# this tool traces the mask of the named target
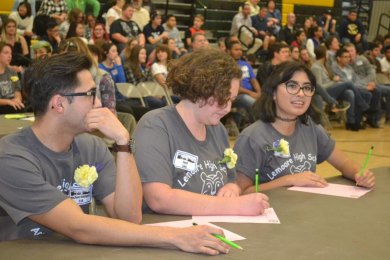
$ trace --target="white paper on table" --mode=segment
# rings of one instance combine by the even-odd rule
[[[280,222],[273,208],[269,208],[265,210],[265,211],[262,215],[254,216],[193,216],[192,219],[193,221],[198,223],[211,222],[219,222],[240,223],[263,223],[276,224],[280,224]]]
[[[164,222],[148,224],[145,225],[155,226],[159,226],[172,227],[179,228],[192,227],[194,222],[194,220],[190,219],[188,220],[174,221],[168,222]],[[213,224],[205,222],[199,223],[201,222],[195,222],[199,225],[207,225],[223,230],[225,236],[228,240],[233,241],[243,240],[246,239],[246,238],[239,235],[235,233],[225,229]]]
[[[35,117],[33,116],[28,116],[30,117],[20,118],[20,120],[21,120],[33,122],[35,121]]]
[[[367,193],[371,191],[371,189],[356,186],[346,185],[328,183],[328,186],[323,188],[315,187],[295,187],[295,186],[288,189],[289,190],[297,191],[327,195],[337,196],[351,198],[359,198]]]

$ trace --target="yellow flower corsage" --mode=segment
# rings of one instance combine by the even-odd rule
[[[81,166],[76,169],[74,175],[74,179],[79,186],[87,188],[91,185],[92,185],[94,181],[98,178],[98,174],[95,166],[90,166],[86,164]]]

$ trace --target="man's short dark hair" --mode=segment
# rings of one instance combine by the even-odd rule
[[[286,48],[290,48],[289,47],[287,44],[283,43],[278,42],[280,43],[276,43],[272,45],[271,44],[270,50],[271,58],[274,58],[274,54],[275,52],[279,53],[282,49]]]
[[[340,57],[345,53],[349,53],[347,49],[343,47],[344,48],[341,48],[338,50],[337,51],[335,55],[337,56],[335,57]]]
[[[84,70],[89,70],[92,64],[86,55],[75,52],[71,52],[69,53],[55,55],[47,59],[34,63],[31,67],[26,70],[24,78],[24,93],[27,97],[30,103],[36,117],[43,115],[47,110],[50,99],[57,94],[70,92],[76,88],[80,83],[78,77],[78,73]]]

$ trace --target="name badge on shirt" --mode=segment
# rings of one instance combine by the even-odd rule
[[[80,186],[76,183],[73,183],[73,184],[69,192],[69,197],[79,205],[85,205],[91,203],[92,199],[92,191],[93,185],[88,186],[90,187],[85,188]]]
[[[183,170],[192,172],[196,170],[198,160],[198,156],[188,153],[183,151],[177,150],[173,159],[173,164],[175,168],[183,169]]]
[[[361,60],[357,60],[359,61],[356,61],[356,65],[359,66],[363,65],[363,62]]]
[[[110,72],[114,75],[117,75],[118,73],[117,69],[115,69]]]

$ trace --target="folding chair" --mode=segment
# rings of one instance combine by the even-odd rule
[[[137,85],[137,87],[143,96],[164,96],[167,101],[168,106],[173,104],[171,97],[166,89],[159,84],[155,82],[151,81],[147,81],[145,82],[141,82],[141,83]]]
[[[143,97],[145,97],[138,87],[130,83],[116,83],[116,85],[120,93],[125,96],[129,98],[136,98],[140,100],[142,106],[146,107],[145,101],[144,101]],[[145,96],[149,96],[151,95],[147,95]]]

